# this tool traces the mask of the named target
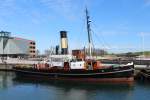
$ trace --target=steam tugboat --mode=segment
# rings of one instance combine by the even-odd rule
[[[90,15],[89,17],[88,12],[86,9],[87,28],[89,48],[88,51],[88,57],[85,53],[84,50],[73,50],[71,56],[68,52],[67,33],[66,31],[62,31],[60,32],[61,40],[61,54],[59,54],[59,50],[57,46],[56,49],[56,54],[54,55],[50,55],[48,61],[43,63],[38,64],[32,67],[13,67],[13,69],[15,72],[17,76],[33,78],[40,78],[40,77],[49,79],[60,80],[65,80],[74,81],[81,82],[79,81],[88,82],[121,82],[126,83],[135,81],[134,80],[133,76],[134,70],[134,65],[133,63],[129,63],[124,65],[118,65],[118,67],[108,66],[103,66],[100,62],[100,61],[95,60],[92,56],[91,30],[90,27],[90,19],[89,21]]]

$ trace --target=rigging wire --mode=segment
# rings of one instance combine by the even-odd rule
[[[104,36],[103,38],[103,33],[99,32],[97,33],[101,34],[101,38],[103,43],[104,43],[104,46],[106,44],[109,49],[112,50],[112,49],[123,50],[124,52],[125,49],[129,49],[127,50],[131,51],[135,48],[128,48],[130,47],[126,48],[120,48],[119,46],[116,48],[114,48],[107,43],[109,42],[106,42]],[[91,24],[93,25],[98,29],[96,24],[95,23]],[[96,34],[95,33],[96,37],[97,38],[100,36]]]
[[[96,34],[94,34],[94,31],[92,31],[93,35],[95,35],[95,36],[98,42],[102,44],[101,45],[104,47],[102,48],[106,48],[107,50],[107,48],[101,39],[98,38]]]
[[[100,32],[95,32],[97,33],[93,32],[95,36],[96,35],[96,38],[99,40],[101,40],[98,42],[101,42],[104,47],[104,48],[109,49],[107,48],[111,49],[112,48],[108,42],[107,43],[102,33]],[[97,29],[97,24],[96,26],[94,22],[93,24]],[[100,34],[101,38],[99,37],[100,36],[96,34],[98,34]],[[106,46],[105,47],[105,45],[106,45]],[[99,38],[99,39],[98,39],[98,38]]]
[[[103,37],[103,34],[101,32],[98,32],[99,34],[101,34],[100,36],[101,36],[101,39],[98,39],[99,35],[96,34],[93,34],[96,35],[96,38],[101,41],[98,41],[101,42],[103,44],[104,48],[109,49],[109,50],[112,50],[112,49],[123,50],[125,49],[133,50],[133,48],[120,48],[120,47],[119,48],[112,48],[112,46],[109,45],[108,42],[105,41],[105,38]],[[96,25],[93,23],[93,24],[96,27]],[[92,32],[95,33],[95,32]],[[105,45],[107,45],[105,46]],[[106,46],[108,46],[106,47]],[[108,48],[107,48],[108,47]]]

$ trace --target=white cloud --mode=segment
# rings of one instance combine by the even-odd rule
[[[51,9],[67,18],[71,19],[72,20],[77,19],[75,18],[79,17],[80,14],[83,13],[85,5],[87,5],[90,0],[81,0],[83,1],[79,0],[40,0],[41,4],[42,4],[49,8],[50,9]]]
[[[121,30],[122,31],[118,30],[108,30],[110,29],[106,30],[102,29],[100,31],[95,29],[94,30],[94,34],[98,35],[99,36],[103,35],[104,36],[113,36],[122,35],[131,34],[129,32]]]
[[[150,6],[150,0],[144,0],[144,2],[146,6]]]
[[[22,22],[24,18],[26,18],[30,20],[29,22],[31,22],[35,24],[38,24],[39,22],[46,21],[44,20],[49,16],[49,15],[45,13],[41,13],[37,8],[32,7],[34,3],[36,3],[39,1],[29,0],[0,0],[0,21],[1,26],[4,26],[4,22],[5,23],[11,20],[16,17],[20,19]],[[42,18],[46,18],[44,19]],[[30,8],[31,7],[33,8]]]
[[[12,10],[14,10],[15,4],[15,0],[0,0],[0,13],[1,11],[0,15],[3,16],[1,15],[6,15],[10,13],[11,13]],[[6,11],[10,10],[9,11],[9,12]]]
[[[115,35],[113,36],[120,35],[129,34],[129,32],[121,31],[102,31],[102,33],[100,34],[107,35]]]
[[[141,32],[140,31],[139,36],[145,36],[143,37],[147,36],[150,36],[150,32]]]
[[[84,12],[85,5],[89,5],[91,0],[59,0],[0,0],[0,20],[5,20],[5,18],[10,18],[10,16],[19,15],[23,15],[27,17],[31,17],[33,16],[35,17],[31,20],[35,23],[39,23],[37,22],[41,17],[42,19],[42,16],[46,17],[55,16],[54,13],[52,16],[51,11],[60,15],[60,19],[62,15],[65,19],[74,20],[75,20],[83,15],[83,10]],[[38,10],[40,10],[36,8],[35,9],[33,4],[39,4],[40,2],[41,6],[45,7],[47,8],[42,8],[50,11],[46,13]],[[30,8],[31,7],[33,8]]]
[[[9,7],[13,5],[15,1],[16,0],[1,0],[0,3],[0,8],[7,7]]]

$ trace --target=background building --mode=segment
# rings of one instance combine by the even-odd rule
[[[11,33],[10,32],[6,32],[2,31],[0,33],[0,56],[4,56],[17,57],[27,57],[27,56],[31,57],[35,57],[36,55],[36,45],[35,41],[21,38],[15,37],[11,37]]]

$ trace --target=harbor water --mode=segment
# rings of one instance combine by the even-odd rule
[[[0,100],[149,100],[150,96],[150,84],[149,82],[137,81],[131,85],[121,84],[92,84],[67,82],[49,81],[38,80],[32,79],[33,80],[18,78],[16,78],[14,73],[12,72],[5,72],[1,71],[0,74]]]

